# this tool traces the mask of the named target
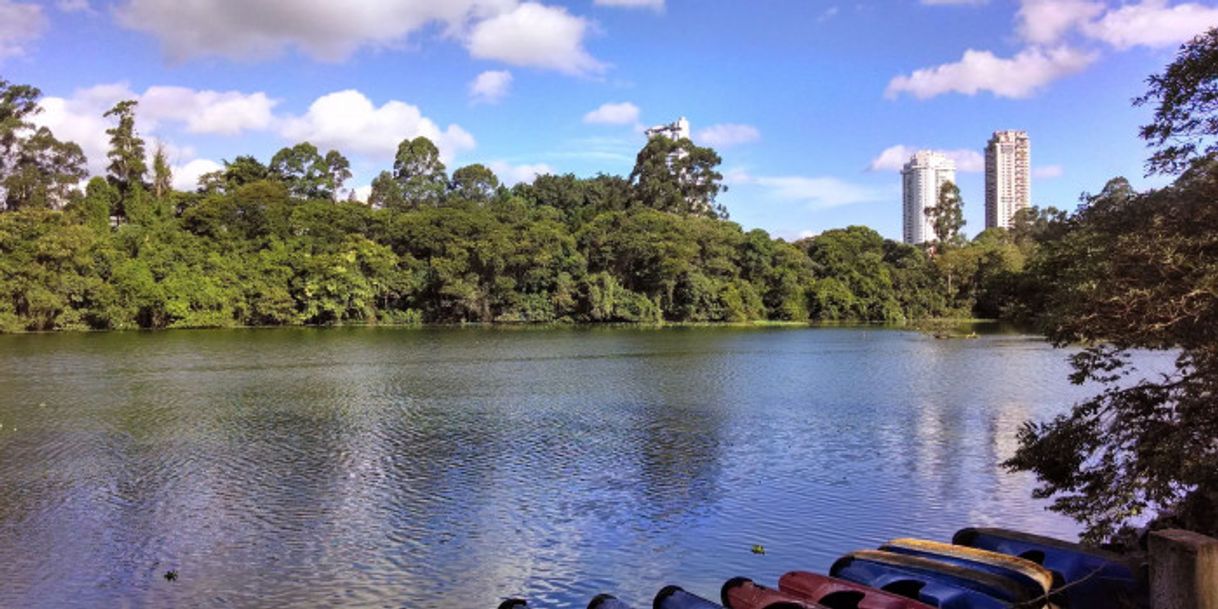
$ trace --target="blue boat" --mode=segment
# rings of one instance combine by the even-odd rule
[[[994,574],[954,564],[917,556],[870,550],[864,550],[845,555],[836,561],[830,571],[830,575],[910,598],[943,609],[1002,609],[1034,601],[1037,597],[1029,594],[1025,588],[1013,580]]]
[[[1010,530],[991,528],[966,528],[956,532],[952,543],[1016,556],[1042,565],[1054,575],[1056,584],[1063,588],[1061,593],[1068,607],[1086,609],[1120,606],[1122,600],[1133,600],[1138,598],[1141,587],[1135,571],[1120,556],[1074,543]]]
[[[690,593],[677,586],[667,586],[658,592],[653,603],[653,609],[725,609],[714,602]]]
[[[1039,564],[1011,555],[965,546],[918,539],[902,538],[892,540],[878,548],[883,551],[924,557],[998,575],[1014,581],[1025,588],[1026,593],[1033,598],[1048,599],[1054,582],[1052,573]]]

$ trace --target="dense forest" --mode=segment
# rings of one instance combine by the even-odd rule
[[[722,189],[718,154],[687,140],[652,139],[641,151],[629,177],[548,175],[507,188],[483,165],[464,166],[448,174],[433,143],[422,137],[401,142],[393,166],[376,177],[368,204],[340,196],[350,173],[347,160],[337,150],[323,153],[307,142],[280,150],[267,163],[242,155],[202,178],[195,192],[174,191],[164,152],[147,150],[135,128],[136,102],[122,101],[105,115],[111,119],[108,175],[91,179],[81,193],[86,160],[80,148],[28,123],[39,109],[37,88],[0,81],[0,302],[0,331],[367,323],[538,322],[736,322],[749,320],[899,322],[937,317],[1008,316],[1026,312],[1012,296],[1044,230],[1047,214],[1028,213],[1015,231],[987,231],[968,244],[958,237],[958,224],[937,249],[896,243],[858,225],[789,243],[729,222],[715,198]]]

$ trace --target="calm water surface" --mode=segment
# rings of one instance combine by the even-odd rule
[[[997,333],[974,340],[935,340],[919,333],[870,329],[296,329],[0,336],[0,607],[493,607],[504,595],[525,595],[535,607],[583,607],[593,594],[609,591],[641,608],[662,585],[673,583],[715,599],[723,579],[742,574],[768,584],[792,568],[824,570],[842,553],[908,535],[945,540],[963,525],[999,525],[1070,537],[1077,528],[1029,498],[1032,479],[1000,470],[1021,421],[1058,413],[1088,391],[1068,385],[1065,355],[1030,337]],[[161,576],[171,568],[181,575],[172,584]],[[766,555],[751,554],[752,544],[764,544]]]

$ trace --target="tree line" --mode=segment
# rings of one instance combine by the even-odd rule
[[[1002,313],[990,297],[998,278],[1021,269],[1034,244],[996,231],[932,257],[931,249],[888,241],[871,229],[855,225],[791,243],[729,221],[717,198],[723,189],[719,154],[685,139],[654,138],[645,145],[630,176],[545,175],[507,188],[489,168],[477,163],[448,172],[435,145],[424,136],[402,141],[390,168],[375,176],[367,205],[343,194],[351,165],[341,153],[304,142],[279,150],[266,162],[245,154],[202,176],[194,191],[176,191],[164,149],[149,150],[136,130],[137,101],[121,101],[104,115],[112,121],[106,173],[77,188],[88,172],[81,148],[29,123],[39,109],[37,88],[0,81],[0,186],[5,213],[0,218],[0,331],[365,323],[854,321],[896,323],[943,316],[969,317]]]

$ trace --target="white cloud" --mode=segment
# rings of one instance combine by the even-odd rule
[[[662,10],[665,6],[665,0],[595,0],[594,4],[600,6],[636,8],[649,8],[655,10]]]
[[[441,2],[422,0],[350,0],[343,2],[324,0],[298,0],[290,2],[250,2],[246,0],[193,0],[189,2],[158,0],[127,0],[115,9],[119,22],[129,28],[146,32],[158,38],[170,56],[179,60],[198,56],[217,55],[234,59],[257,59],[275,56],[290,48],[298,49],[315,58],[330,61],[342,60],[364,46],[383,47],[399,43],[411,33],[434,21],[454,26],[476,14],[503,4],[503,0],[448,0]]]
[[[837,16],[840,12],[840,8],[836,6],[831,6],[820,14],[817,19],[817,23],[823,23]]]
[[[325,95],[314,101],[304,115],[285,119],[280,135],[291,141],[310,141],[321,149],[332,148],[347,153],[357,153],[380,159],[391,158],[402,140],[419,136],[427,137],[439,148],[442,159],[448,163],[457,153],[475,148],[474,137],[455,123],[442,130],[435,122],[423,115],[418,107],[394,99],[378,107],[360,91],[346,90]]]
[[[152,86],[139,97],[139,113],[150,121],[176,121],[184,124],[188,132],[204,134],[235,135],[247,130],[265,130],[271,126],[273,118],[272,110],[277,103],[264,93],[245,94],[235,91],[220,92],[208,90],[198,91],[183,87]]]
[[[40,6],[33,4],[13,2],[9,0],[0,0],[0,60],[25,54],[27,44],[39,38],[46,27],[46,19]]]
[[[362,203],[367,203],[373,187],[370,185],[365,185],[354,188],[352,191],[356,200]]]
[[[506,96],[513,80],[512,74],[505,70],[493,70],[480,73],[470,84],[469,90],[472,100],[477,103],[496,103]]]
[[[433,24],[439,25],[443,37],[462,41],[474,58],[499,60],[512,65],[551,69],[573,74],[599,73],[604,66],[585,51],[582,43],[592,24],[583,18],[569,14],[565,8],[515,0],[346,0],[305,0],[265,2],[242,0],[193,0],[187,3],[164,0],[125,0],[114,10],[120,25],[156,36],[171,59],[180,60],[202,56],[218,56],[240,60],[271,58],[295,49],[321,61],[341,61],[362,48],[399,48],[411,35]]]
[[[1122,50],[1136,46],[1157,47],[1173,47],[1187,41],[1213,27],[1218,27],[1218,6],[1209,6],[1191,2],[1170,6],[1167,0],[1144,0],[1138,3],[1127,4],[1108,12],[1101,19],[1081,26],[1084,34]]]
[[[730,183],[737,185],[753,184],[768,190],[774,198],[803,202],[816,209],[822,209],[883,200],[891,198],[892,194],[886,190],[872,188],[850,183],[835,177],[827,176],[817,177],[795,176],[752,176],[743,171],[732,171]]]
[[[167,124],[179,125],[193,133],[235,135],[250,130],[265,130],[272,127],[274,102],[262,93],[247,94],[236,92],[197,91],[189,88],[156,86],[148,88],[143,94],[135,93],[124,82],[99,85],[75,91],[71,97],[45,97],[39,102],[44,111],[33,118],[35,124],[50,128],[58,138],[78,143],[88,158],[90,171],[96,174],[104,173],[109,142],[105,130],[113,126],[113,120],[102,117],[118,100],[133,99],[140,103],[136,110],[137,130],[146,139]],[[167,147],[181,161],[193,156],[193,151],[166,143]]]
[[[1057,178],[1064,174],[1064,168],[1060,165],[1047,165],[1033,168],[1032,173],[1033,177],[1045,179]]]
[[[1030,95],[1054,80],[1079,72],[1088,66],[1097,58],[1096,54],[1065,47],[1046,50],[1035,48],[1025,49],[1012,58],[1000,58],[987,51],[966,50],[961,61],[918,70],[907,76],[897,76],[889,84],[885,95],[895,97],[902,93],[908,93],[921,100],[952,92],[974,95],[982,91],[988,91],[999,97],[1022,98]]]
[[[1055,43],[1072,29],[1094,18],[1103,12],[1105,7],[1103,3],[1091,0],[1022,0],[1017,16],[1017,30],[1020,36],[1029,43],[1044,45]]]
[[[884,149],[868,166],[868,171],[900,171],[904,165],[920,148],[898,145]],[[971,149],[956,149],[952,150],[935,150],[955,162],[958,172],[980,172],[984,171],[985,158],[979,151]]]
[[[726,123],[713,125],[701,130],[696,134],[696,138],[700,144],[708,145],[713,147],[726,148],[740,144],[756,141],[760,139],[760,131],[751,125]]]
[[[222,170],[224,165],[208,159],[194,159],[182,165],[172,167],[172,187],[177,190],[188,191],[193,191],[197,188],[199,177],[207,173]]]
[[[617,125],[638,124],[640,110],[635,104],[628,102],[606,103],[584,115],[583,122],[593,124],[613,124]]]
[[[509,187],[519,183],[531,183],[537,176],[556,173],[552,167],[544,163],[514,165],[504,161],[493,161],[487,165],[496,175],[502,184]]]
[[[590,25],[586,19],[569,14],[563,7],[552,7],[533,2],[524,2],[513,9],[476,23],[469,34],[467,47],[474,58],[498,60],[511,65],[549,69],[570,74],[589,74],[602,72],[606,67],[589,55],[582,45]]]

